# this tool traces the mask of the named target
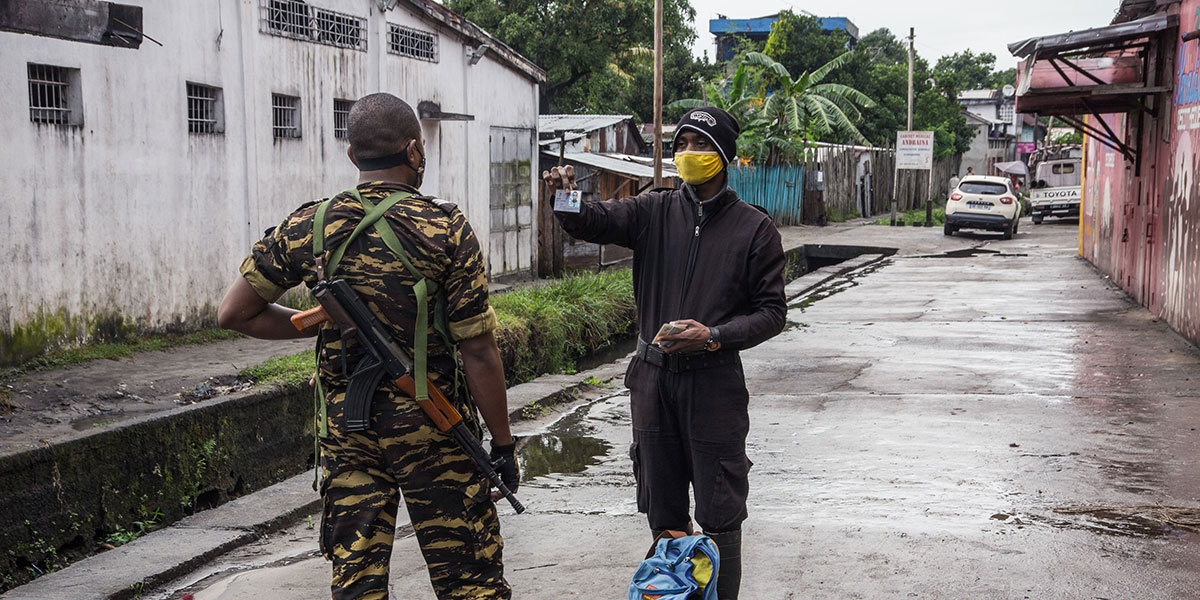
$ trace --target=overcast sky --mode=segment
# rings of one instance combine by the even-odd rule
[[[1016,60],[1007,50],[1007,44],[1032,37],[1108,25],[1120,1],[1116,0],[841,0],[834,1],[789,0],[691,0],[696,12],[697,41],[692,50],[699,57],[706,49],[713,58],[715,44],[714,37],[709,32],[709,21],[720,13],[734,19],[761,17],[789,8],[797,12],[806,11],[822,17],[836,16],[847,17],[858,26],[862,36],[879,28],[888,28],[898,37],[906,36],[910,27],[916,27],[916,50],[919,55],[935,62],[938,57],[968,49],[996,54],[999,68],[1015,66]]]

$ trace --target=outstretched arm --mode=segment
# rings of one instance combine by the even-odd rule
[[[640,213],[639,198],[629,197],[601,202],[586,202],[581,204],[579,214],[555,211],[555,215],[562,224],[565,231],[577,239],[600,244],[614,244],[633,249],[647,220]],[[542,176],[547,192],[548,201],[552,202],[557,189],[572,190],[576,187],[575,175],[573,166],[568,165],[564,167],[556,167],[543,172]]]

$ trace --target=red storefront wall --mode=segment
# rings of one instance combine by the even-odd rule
[[[1086,174],[1080,236],[1080,252],[1137,300],[1196,343],[1200,343],[1200,176],[1200,50],[1200,39],[1185,43],[1179,42],[1174,55],[1174,93],[1168,97],[1161,118],[1109,114],[1103,119],[1130,142],[1142,137],[1142,161],[1140,174],[1117,150],[1090,136],[1085,147]],[[1187,33],[1200,28],[1200,0],[1185,0],[1179,7],[1181,33]]]
[[[1171,99],[1170,150],[1164,158],[1165,168],[1161,184],[1160,239],[1156,245],[1161,257],[1160,271],[1162,280],[1160,305],[1154,311],[1162,315],[1173,327],[1194,341],[1200,342],[1200,185],[1197,174],[1200,169],[1200,39],[1178,44],[1175,67],[1176,75],[1175,90]],[[1184,0],[1180,14],[1180,30],[1185,34],[1200,29],[1200,0]]]

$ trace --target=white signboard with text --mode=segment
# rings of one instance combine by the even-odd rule
[[[934,155],[934,131],[901,131],[897,133],[896,169],[927,170],[932,170]]]

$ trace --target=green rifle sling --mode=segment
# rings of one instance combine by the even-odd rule
[[[365,214],[347,239],[331,255],[326,267],[326,278],[330,280],[349,246],[358,235],[372,226],[384,243],[397,257],[417,282],[413,287],[418,309],[414,335],[414,371],[413,375],[417,400],[428,400],[428,367],[429,295],[436,294],[435,319],[434,328],[449,348],[453,347],[446,323],[445,300],[437,285],[429,280],[415,268],[392,228],[383,217],[398,202],[411,196],[409,192],[397,192],[389,196],[377,205],[362,197],[356,188],[347,192],[362,204]],[[313,254],[318,257],[324,254],[325,212],[331,203],[331,198],[320,205],[314,218],[313,243]],[[327,435],[327,419],[325,414],[323,390],[318,387],[321,398],[321,422],[322,435]]]

